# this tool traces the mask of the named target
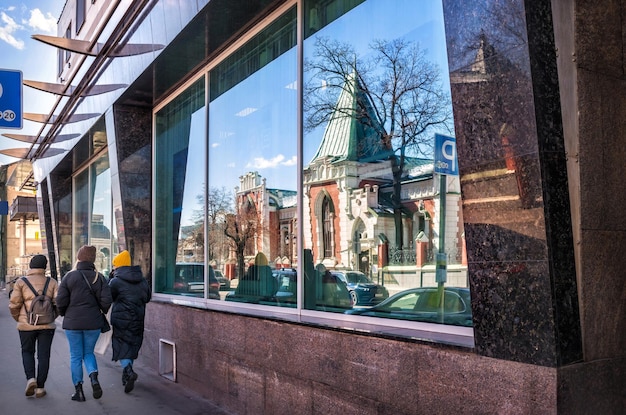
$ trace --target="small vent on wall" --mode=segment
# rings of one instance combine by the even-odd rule
[[[176,382],[176,346],[173,342],[163,339],[159,339],[159,374],[164,377],[172,381]]]

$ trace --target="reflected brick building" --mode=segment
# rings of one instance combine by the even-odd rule
[[[111,225],[110,254],[126,247],[151,281],[155,295],[147,308],[145,341],[140,358],[161,375],[193,389],[231,411],[243,414],[418,414],[422,413],[617,414],[625,413],[626,367],[626,282],[623,253],[626,248],[624,169],[626,139],[624,93],[624,8],[620,2],[558,1],[466,1],[420,2],[397,0],[318,0],[78,2],[69,0],[59,21],[59,77],[80,84],[46,120],[52,125],[31,154],[46,234],[51,268],[72,255],[80,244],[89,241],[94,213]],[[460,171],[458,204],[465,227],[450,230],[450,240],[465,241],[474,327],[460,327],[393,319],[359,318],[306,305],[308,269],[298,275],[302,297],[289,310],[272,304],[244,304],[171,293],[188,171],[205,180],[219,162],[219,151],[238,126],[251,125],[236,141],[234,161],[265,143],[255,133],[279,130],[275,143],[303,154],[302,111],[303,57],[310,49],[310,37],[326,33],[358,40],[376,33],[415,38],[439,21],[445,29],[440,35],[446,49]],[[367,243],[395,233],[379,206],[388,179],[376,163],[358,163],[357,153],[334,151],[340,137],[325,142],[316,158],[300,161],[297,204],[283,203],[283,217],[272,186],[253,174],[238,196],[251,202],[275,232],[274,240],[255,240],[249,251],[276,250],[270,259],[296,261],[301,269],[318,261],[355,267]],[[405,241],[415,240],[426,217],[437,212],[423,192],[417,161],[414,175],[405,182],[408,221]],[[64,156],[43,158],[44,149],[60,145],[68,149]],[[429,7],[437,9],[431,22],[418,23]],[[277,87],[270,93],[257,93],[277,78]],[[119,85],[106,93],[86,86]],[[80,133],[74,141],[61,143],[59,136]],[[203,156],[198,165],[189,163],[195,150]],[[464,263],[464,252],[454,254]]]

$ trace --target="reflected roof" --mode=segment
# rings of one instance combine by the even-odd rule
[[[365,94],[354,72],[346,81],[346,87],[342,91],[337,101],[336,109],[332,115],[326,127],[321,144],[311,162],[319,159],[330,158],[334,161],[359,161],[364,162],[388,159],[392,152],[383,146],[381,132],[384,131],[369,99]]]

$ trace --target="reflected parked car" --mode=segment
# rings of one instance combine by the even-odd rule
[[[218,270],[214,270],[215,276],[217,280],[219,283],[219,290],[222,291],[226,291],[230,290],[230,288],[231,284],[229,279],[224,276],[222,272]]]
[[[332,311],[343,310],[348,309],[352,307],[352,300],[346,285],[341,279],[327,271],[327,274],[321,277],[319,281],[319,296],[316,301],[316,305],[321,309]],[[297,269],[288,268],[273,270],[272,274],[277,281],[278,288],[275,294],[275,298],[278,304],[290,307],[295,307],[297,300]]]
[[[292,268],[285,268],[283,269],[279,269],[273,270],[272,275],[277,281],[278,289],[275,294],[275,297],[278,302],[282,303],[297,304],[297,271]]]
[[[374,282],[362,272],[358,271],[350,271],[334,270],[330,272],[345,283],[351,297],[353,305],[357,305],[361,306],[378,304],[389,297],[389,291],[383,286]]]
[[[472,319],[471,304],[469,288],[444,287],[443,316],[441,312],[440,294],[437,287],[421,287],[402,291],[390,297],[386,300],[370,308],[348,310],[345,314],[350,314],[418,321],[439,323],[462,326],[472,326]]]
[[[204,292],[204,263],[177,263],[175,269],[174,290],[178,292],[200,295]],[[213,268],[209,266],[209,271],[208,298],[220,300],[219,288],[220,290],[220,284],[215,275]]]

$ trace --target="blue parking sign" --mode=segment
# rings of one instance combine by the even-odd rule
[[[0,69],[0,128],[12,128],[21,129],[23,116],[22,107],[22,71]]]
[[[435,173],[455,176],[459,174],[456,147],[456,142],[455,138],[439,134],[435,134],[435,150],[434,169]]]

